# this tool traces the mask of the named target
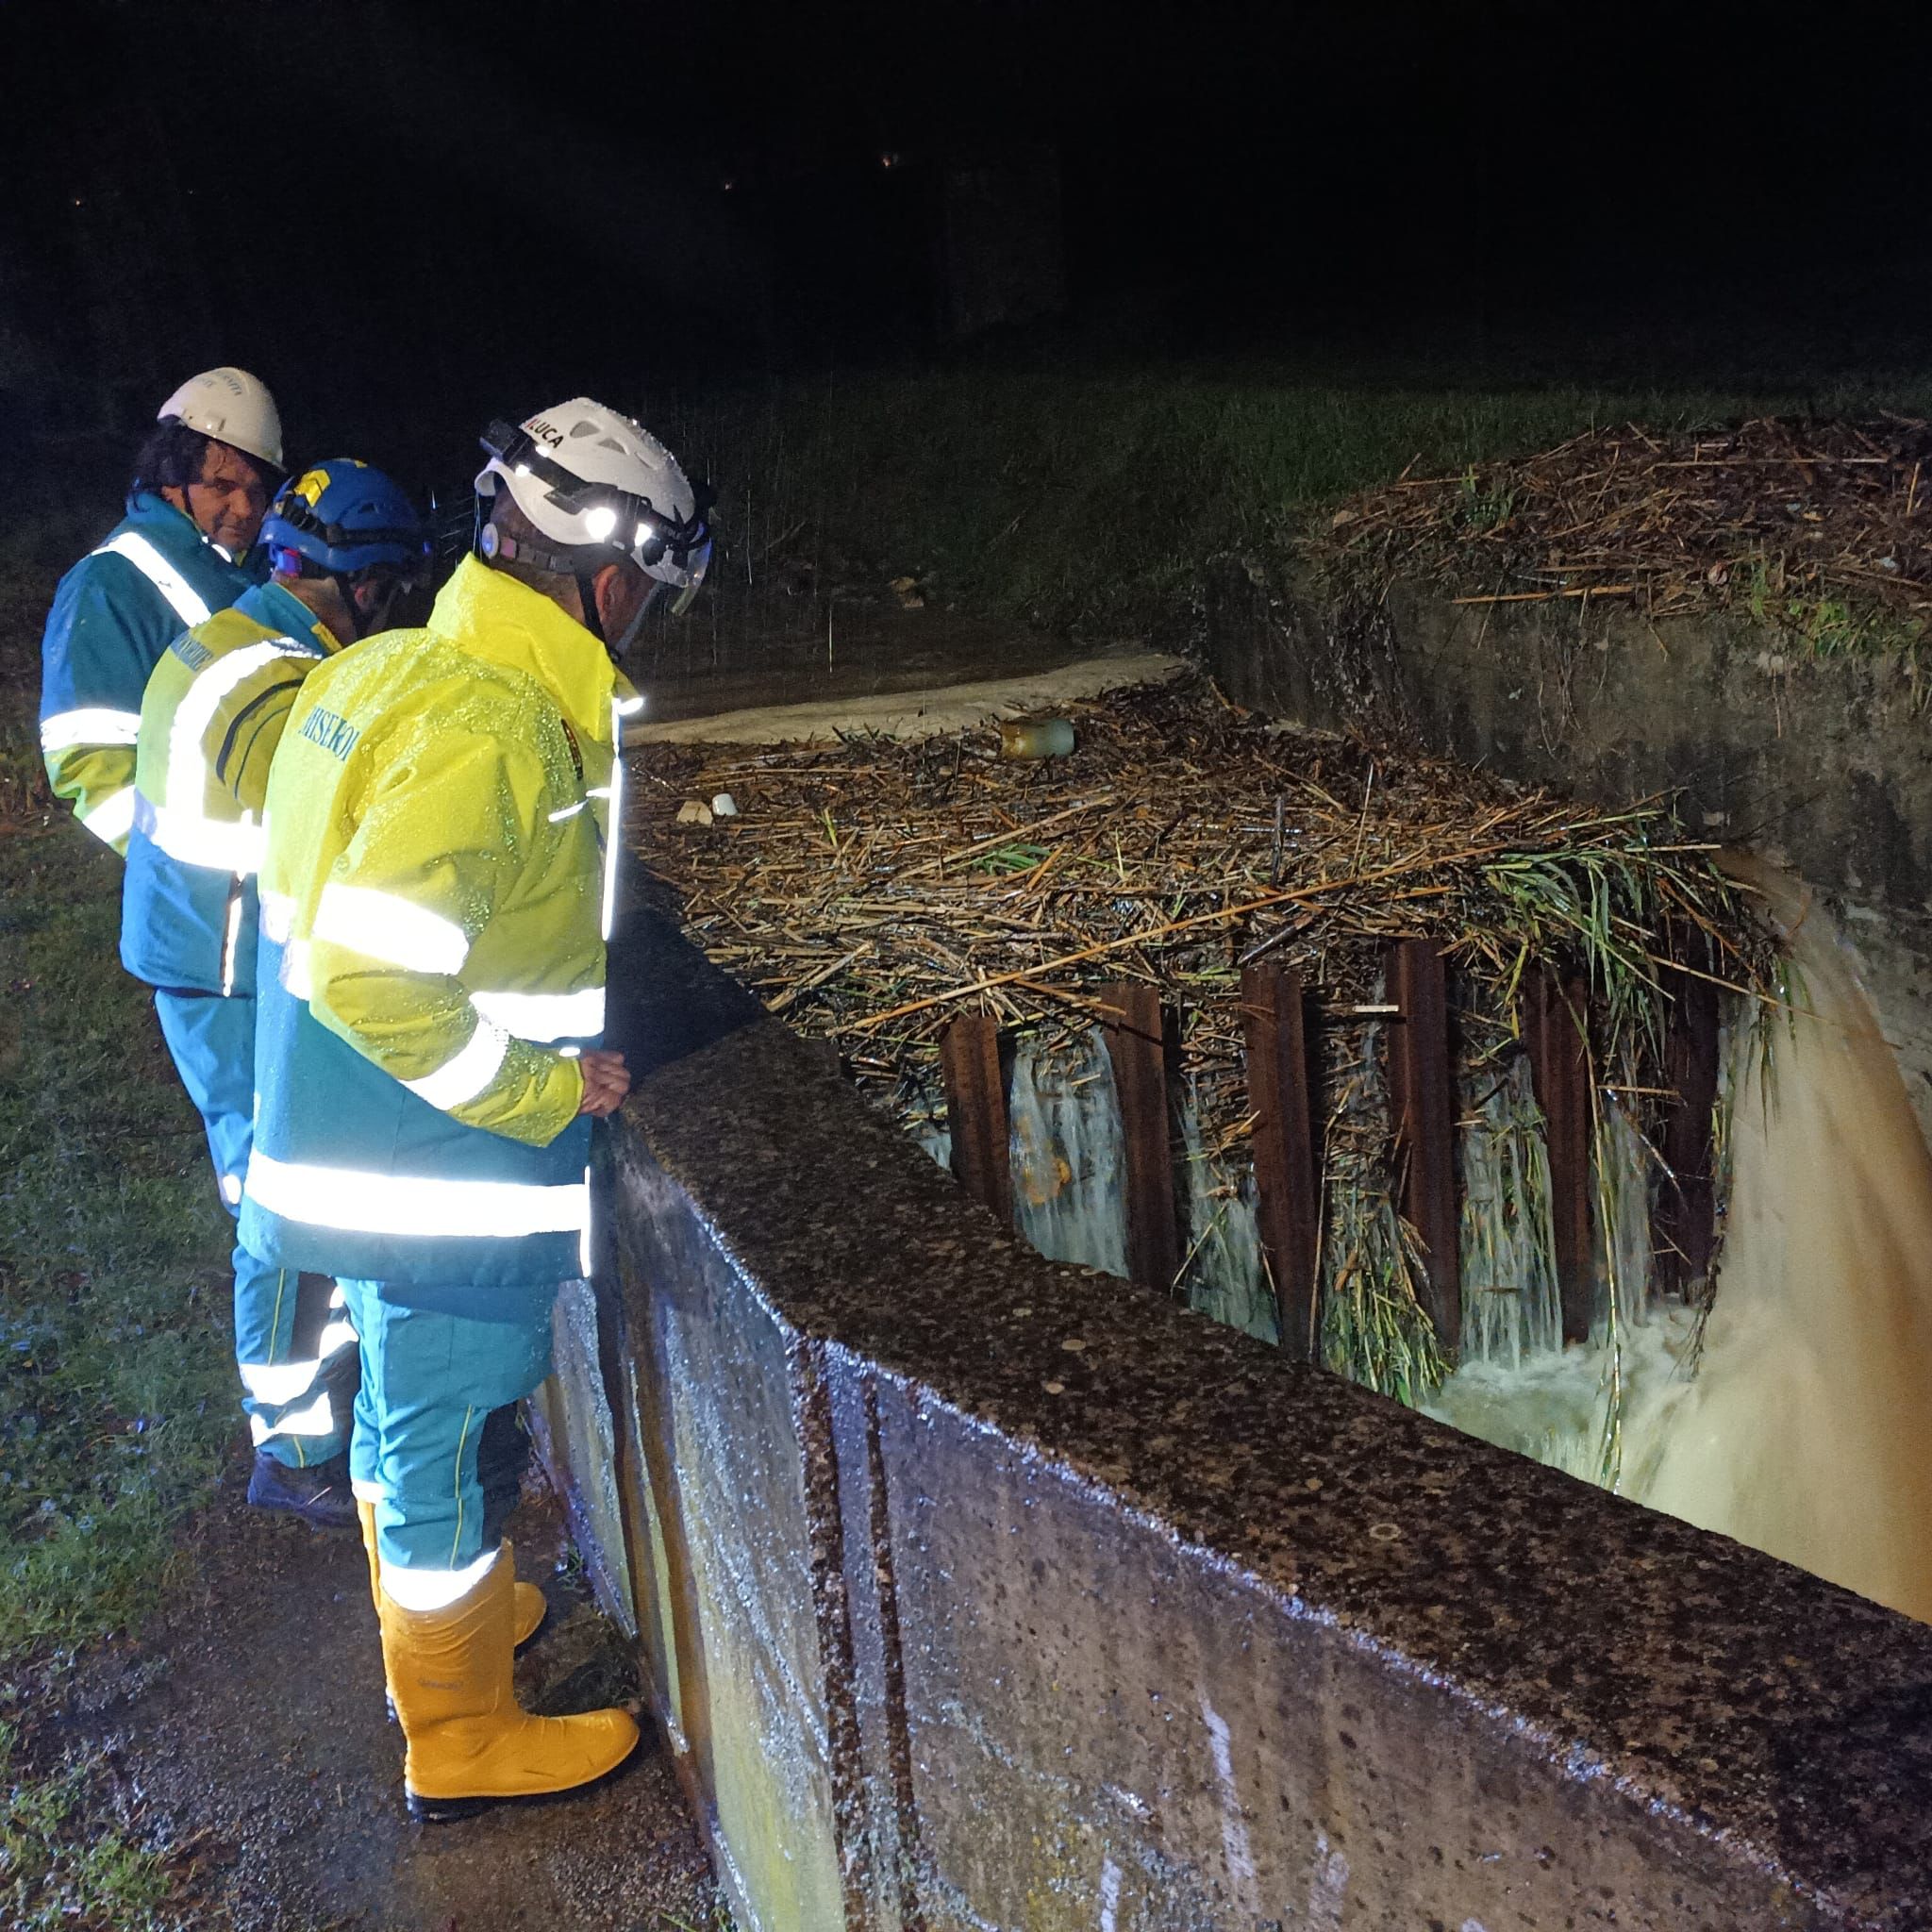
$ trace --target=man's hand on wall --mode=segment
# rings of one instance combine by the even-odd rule
[[[584,1087],[579,1112],[600,1118],[608,1116],[621,1105],[630,1087],[630,1076],[621,1053],[602,1050],[587,1050],[579,1057]]]

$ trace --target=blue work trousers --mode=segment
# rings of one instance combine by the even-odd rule
[[[380,1561],[410,1570],[465,1571],[496,1544],[515,1485],[504,1473],[506,1457],[520,1455],[521,1435],[512,1406],[533,1393],[551,1372],[552,1338],[549,1304],[510,1320],[486,1320],[388,1303],[380,1283],[344,1278],[341,1283],[361,1350],[350,1468],[357,1494],[375,1501]]]
[[[347,1444],[356,1362],[353,1334],[331,1279],[278,1267],[250,1253],[239,1241],[233,1251],[235,1350],[243,1390],[242,1403],[256,1445],[291,1468],[312,1465],[339,1455]],[[203,1118],[221,1197],[231,1217],[237,1214],[251,1148],[254,1102],[255,999],[156,990],[155,1002],[163,1035],[184,1086]]]

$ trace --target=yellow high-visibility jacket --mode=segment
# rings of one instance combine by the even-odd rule
[[[274,581],[247,590],[235,604],[176,638],[158,662],[142,695],[136,758],[134,820],[124,875],[121,958],[129,974],[157,987],[244,996],[253,992],[257,933],[255,874],[260,858],[262,814],[272,755],[306,673],[341,647],[328,628],[281,582]]]
[[[591,634],[542,595],[469,558],[439,596],[427,628],[370,639],[316,667],[302,686],[271,769],[260,886],[257,1122],[242,1234],[265,1259],[422,1290],[418,1303],[480,1312],[475,1296],[494,1285],[550,1284],[575,1272],[588,1208],[578,1045],[600,1034],[622,766],[614,754],[623,715],[641,704]]]

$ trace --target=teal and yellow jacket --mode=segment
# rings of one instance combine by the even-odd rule
[[[129,497],[125,517],[101,544],[60,579],[43,634],[40,724],[43,759],[56,795],[72,803],[81,822],[116,851],[124,851],[133,817],[135,749],[142,694],[155,666],[174,637],[233,603],[253,582],[248,573],[206,541],[189,517],[145,491]]]
[[[331,631],[287,588],[273,581],[248,590],[231,606],[177,637],[162,654],[142,694],[136,751],[134,821],[126,850],[120,951],[126,971],[157,987],[236,996],[254,992],[257,935],[257,885],[269,764],[302,682],[316,662],[340,648]]]
[[[541,594],[469,558],[439,595],[427,628],[375,637],[314,668],[302,687],[271,770],[260,887],[256,1134],[242,1207],[242,1241],[282,1265],[380,1282],[386,1299],[490,1318],[526,1314],[585,1263],[589,1132],[576,1052],[600,1034],[622,770],[615,752],[622,716],[641,704],[591,634]]]

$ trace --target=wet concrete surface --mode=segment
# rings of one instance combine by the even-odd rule
[[[642,641],[625,667],[645,696],[648,721],[669,722],[757,708],[859,699],[945,685],[1029,676],[1094,657],[1145,650],[1144,641],[1080,641],[1017,623],[992,623],[934,608],[904,608],[890,590],[858,596],[789,595],[777,588],[750,594],[721,586],[682,619],[669,620]]]
[[[402,1803],[402,1735],[386,1718],[379,1647],[359,1539],[248,1511],[234,1481],[193,1535],[189,1580],[135,1645],[95,1656],[66,1687],[69,1740],[108,1749],[159,1843],[198,1847],[208,1924],[254,1932],[729,1932],[661,1739],[644,1716],[645,1741],[631,1764],[595,1789],[565,1799],[496,1807],[474,1819],[425,1828],[410,1823]],[[510,1525],[521,1574],[545,1590],[551,1618],[518,1659],[519,1694],[529,1708],[555,1713],[635,1698],[636,1675],[627,1644],[596,1608],[566,1548],[559,1507],[533,1487]]]
[[[636,1080],[615,1138],[617,1239],[651,1494],[654,1699],[695,1740],[736,1880],[756,1902],[798,1895],[809,1849],[819,1894],[841,1887],[852,1925],[1184,1932],[1307,1924],[1334,1932],[1624,1926],[1657,1932],[1925,1932],[1932,1924],[1932,1630],[1766,1557],[1461,1435],[1133,1287],[1035,1257],[662,920],[636,915],[616,951],[611,1015]]]

